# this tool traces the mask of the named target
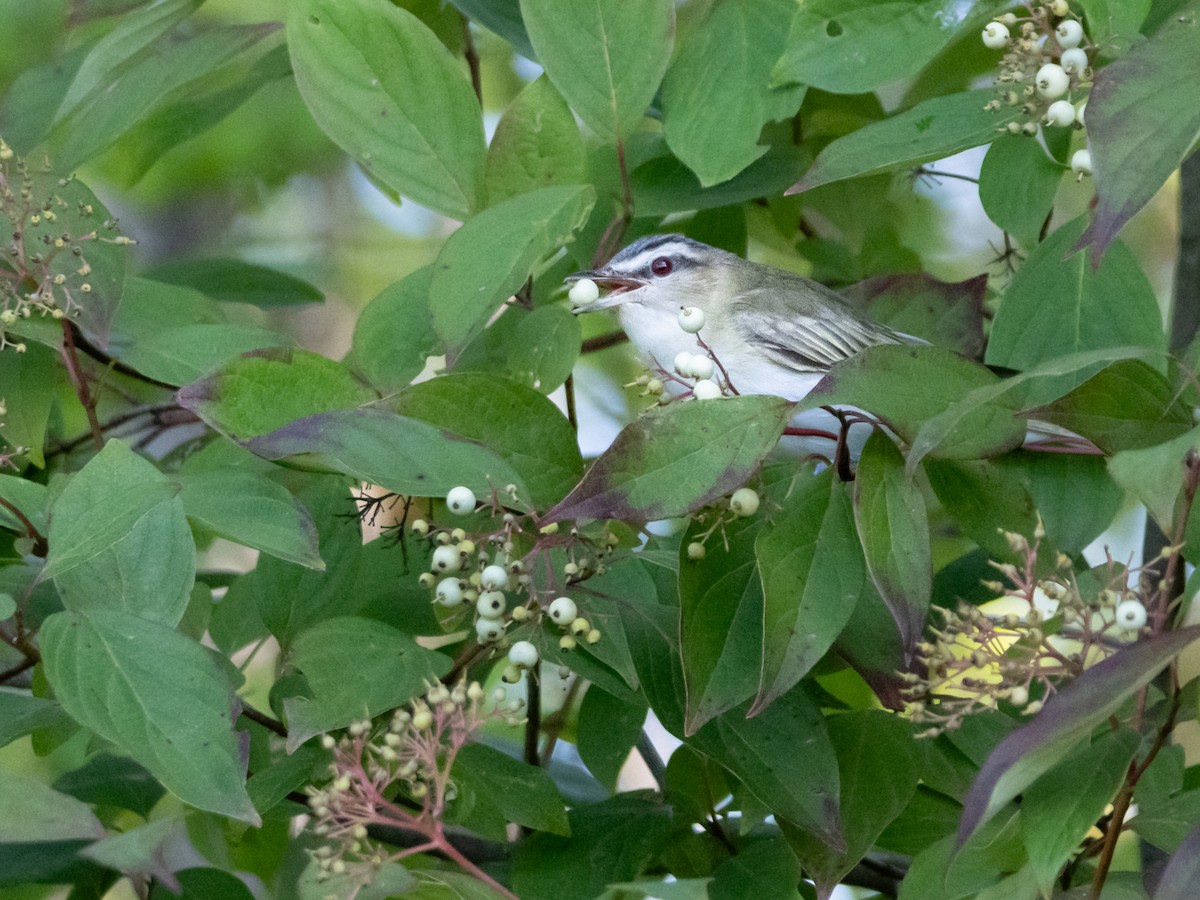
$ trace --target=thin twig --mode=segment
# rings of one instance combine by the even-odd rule
[[[102,450],[104,446],[104,436],[96,414],[95,404],[88,387],[86,379],[81,370],[76,349],[72,325],[64,318],[62,322],[63,340],[61,351],[69,376],[78,398],[85,411],[89,425],[91,436],[97,450]]]
[[[615,331],[607,334],[596,336],[583,340],[581,344],[581,354],[585,354],[599,351],[628,341],[627,335],[621,331]]]
[[[470,24],[467,17],[463,15],[462,19],[464,42],[464,56],[469,68],[471,82],[473,90],[481,107],[483,103],[480,60],[470,30]]]
[[[536,767],[540,767],[539,741],[541,722],[540,693],[540,681],[541,665],[540,661],[527,671],[525,678],[526,690],[526,717],[524,739],[524,755],[526,763]]]
[[[243,703],[242,705],[241,714],[252,721],[266,728],[276,734],[283,737],[287,737],[288,733],[287,728],[279,721]]]
[[[567,417],[574,431],[578,432],[579,428],[577,413],[573,373],[567,377],[564,383],[565,402]]]
[[[34,543],[32,550],[33,555],[40,557],[45,557],[48,551],[48,541],[18,507],[4,497],[0,497],[0,505],[9,510],[19,521],[25,530],[27,536],[33,539]]]

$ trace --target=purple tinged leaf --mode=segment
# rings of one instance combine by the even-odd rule
[[[986,294],[987,276],[982,275],[960,282],[944,282],[924,273],[879,276],[860,282],[841,292],[842,296],[859,305],[875,320],[897,331],[919,337],[937,345],[953,349],[973,360],[981,355],[984,345],[983,322],[983,302]]]
[[[1200,636],[1200,626],[1192,626],[1140,641],[1092,667],[1050,699],[1036,717],[1000,742],[988,757],[964,800],[964,811],[958,830],[958,842],[960,846],[983,824],[1040,776],[1060,761],[1103,720],[1115,713],[1128,698],[1149,681],[1173,658]]]
[[[1153,900],[1192,900],[1196,895],[1196,887],[1200,882],[1200,826],[1196,826],[1189,834],[1171,857],[1157,884],[1153,896]]]
[[[1128,54],[1099,70],[1088,98],[1086,118],[1097,196],[1095,218],[1075,245],[1076,250],[1090,245],[1092,265],[1097,266],[1125,223],[1154,196],[1200,137],[1200,96],[1195,87],[1200,78],[1200,2],[1192,1],[1168,19],[1150,39],[1133,47]]]
[[[609,518],[642,522],[686,515],[743,484],[777,443],[794,405],[778,397],[743,396],[718,400],[677,403],[648,413],[624,429],[606,452],[600,456],[577,486],[545,516],[545,522],[578,518]]]

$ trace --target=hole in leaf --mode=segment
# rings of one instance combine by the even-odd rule
[[[829,37],[840,37],[844,32],[844,30],[840,23],[835,19],[827,21],[826,32]]]

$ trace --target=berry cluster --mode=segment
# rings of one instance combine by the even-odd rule
[[[451,772],[460,750],[474,739],[485,723],[494,718],[512,726],[523,724],[523,701],[506,699],[503,689],[493,693],[493,708],[485,713],[482,702],[486,693],[477,682],[461,682],[452,688],[438,682],[406,708],[397,709],[385,725],[366,719],[350,724],[341,738],[323,735],[322,746],[333,753],[329,781],[321,787],[307,787],[314,833],[327,841],[311,852],[320,882],[362,868],[365,884],[382,864],[430,850],[447,852],[469,872],[487,883],[495,883],[454,850],[446,838],[441,818],[458,793]],[[373,824],[401,828],[425,836],[426,842],[394,852],[370,838],[368,830]]]
[[[1048,4],[1030,8],[1030,15],[1023,18],[1008,12],[988,24],[982,31],[982,42],[990,49],[1007,49],[1000,65],[1000,96],[987,104],[984,109],[997,110],[1005,106],[1021,108],[1025,121],[1011,121],[1004,130],[1012,134],[1037,135],[1039,126],[1084,128],[1085,99],[1079,99],[1092,84],[1089,49],[1093,49],[1079,20],[1074,17],[1067,0],[1054,0]],[[1071,167],[1079,178],[1091,174],[1090,152],[1081,148],[1072,155]]]
[[[1003,700],[1025,715],[1035,715],[1062,681],[1073,678],[1144,633],[1147,625],[1147,598],[1152,595],[1151,579],[1145,572],[1137,591],[1128,588],[1129,570],[1110,561],[1081,584],[1070,559],[1060,554],[1052,578],[1038,578],[1038,551],[1044,533],[1039,522],[1032,543],[1020,534],[1004,533],[1011,548],[1024,561],[1021,567],[1008,563],[992,563],[1010,583],[988,582],[986,586],[1004,596],[980,607],[963,604],[955,611],[934,607],[943,618],[942,627],[931,629],[933,640],[917,644],[917,672],[904,674],[909,713],[915,721],[931,726],[922,736],[931,736],[956,727],[974,710],[992,708]]]
[[[40,172],[32,172],[25,160],[0,138],[0,217],[10,228],[8,245],[0,245],[0,351],[10,346],[20,353],[27,349],[23,342],[10,340],[8,332],[16,323],[37,313],[57,319],[78,315],[82,301],[92,290],[92,268],[83,252],[89,242],[103,241],[116,244],[133,244],[129,238],[118,235],[116,222],[110,219],[94,225],[88,224],[98,213],[89,202],[68,199],[74,188],[71,178],[55,179],[47,163]],[[71,226],[85,226],[84,233],[72,233]]]
[[[760,495],[752,488],[743,487],[734,491],[723,508],[718,507],[715,514],[701,512],[696,517],[697,521],[711,520],[701,535],[689,543],[686,549],[686,553],[689,559],[695,561],[702,559],[706,556],[706,542],[716,531],[732,519],[750,517],[756,513],[760,505]]]

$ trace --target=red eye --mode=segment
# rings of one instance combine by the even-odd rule
[[[662,277],[670,274],[673,269],[673,265],[670,259],[666,257],[658,257],[653,260],[650,265],[650,270],[655,276]]]

